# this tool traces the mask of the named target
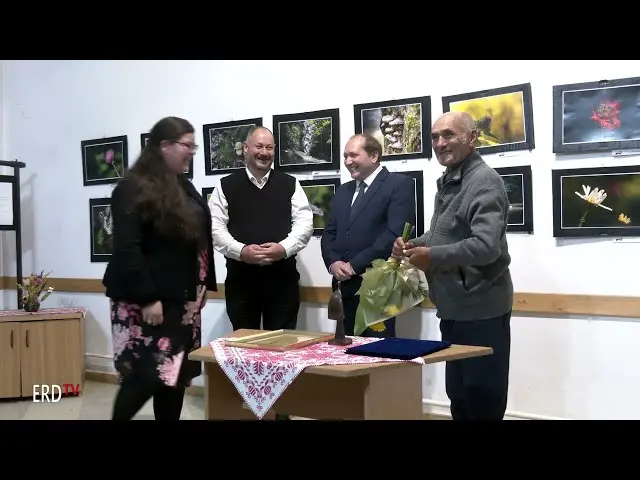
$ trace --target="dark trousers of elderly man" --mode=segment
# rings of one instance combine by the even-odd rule
[[[491,347],[494,351],[492,355],[447,362],[445,378],[446,391],[451,403],[451,413],[453,420],[502,420],[506,411],[508,390],[511,341],[510,329],[511,311],[501,316],[489,319],[465,321],[441,320],[440,325],[442,340],[457,344],[478,345]]]

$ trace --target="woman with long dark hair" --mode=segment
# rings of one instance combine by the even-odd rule
[[[181,414],[185,390],[193,378],[201,375],[201,364],[187,359],[189,352],[200,347],[201,310],[206,303],[207,290],[217,291],[213,257],[210,212],[207,203],[185,175],[197,146],[194,141],[194,127],[186,120],[175,117],[165,117],[152,128],[149,140],[138,159],[113,190],[111,206],[113,221],[113,253],[103,279],[111,305],[111,318],[115,367],[119,375],[121,385],[114,404],[113,420],[130,420],[152,396],[155,420],[178,420]]]

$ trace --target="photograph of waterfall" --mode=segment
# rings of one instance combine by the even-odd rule
[[[432,159],[432,149],[430,133],[431,125],[431,101],[430,96],[419,97],[360,104],[354,105],[354,121],[356,134],[370,134],[380,142],[383,148],[383,156],[382,161],[390,161],[425,158]]]
[[[334,170],[339,171],[340,165],[339,109],[328,109],[319,111],[279,115],[273,115],[273,131],[276,143],[276,150],[274,162],[274,168],[288,172],[295,172],[319,170]]]

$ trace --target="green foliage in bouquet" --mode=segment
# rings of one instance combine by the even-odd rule
[[[359,291],[360,299],[359,306],[356,313],[354,335],[360,335],[369,327],[376,331],[384,331],[385,327],[383,321],[396,316],[414,307],[426,299],[428,295],[428,290],[424,273],[405,260],[400,261],[390,256],[389,260],[376,259],[363,275],[363,281]],[[405,242],[409,240],[413,227],[406,222],[402,237]]]

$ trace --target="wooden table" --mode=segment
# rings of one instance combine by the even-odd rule
[[[423,418],[422,394],[422,365],[411,362],[379,362],[381,363],[318,366],[309,367],[302,371],[263,418],[273,419],[276,412],[314,419],[357,419],[372,420],[377,419],[418,420]],[[208,344],[190,353],[188,359],[204,362],[205,388],[205,420],[234,419],[256,419],[255,415],[245,406],[243,399],[217,363],[212,349]],[[489,355],[493,353],[490,347],[454,345],[446,349],[424,357],[425,364]],[[242,336],[261,332],[257,330],[240,329],[228,336]]]

